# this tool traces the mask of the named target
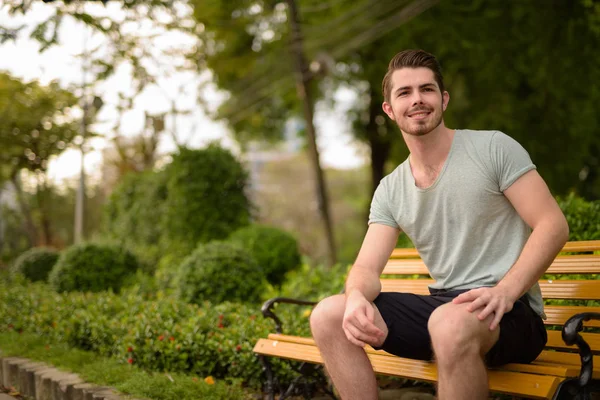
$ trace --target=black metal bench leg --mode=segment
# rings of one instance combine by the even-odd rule
[[[268,400],[274,400],[275,390],[275,385],[273,373],[269,362],[266,357],[262,355],[257,355],[260,361],[263,369],[267,377],[267,381],[265,389],[268,396]]]
[[[593,380],[584,387],[581,387],[579,384],[578,379],[568,379],[561,383],[554,396],[552,400],[592,400],[592,393],[600,393],[600,382],[597,380]]]

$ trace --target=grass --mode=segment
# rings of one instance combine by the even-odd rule
[[[196,377],[184,374],[148,372],[134,366],[122,364],[113,359],[100,356],[94,353],[72,348],[67,345],[59,343],[50,343],[45,339],[35,335],[12,332],[1,332],[0,337],[0,355],[4,357],[11,356],[18,356],[50,364],[63,371],[76,373],[86,382],[104,386],[110,386],[125,394],[138,398],[157,400],[191,400],[201,399],[214,400],[219,399],[236,400],[256,399],[257,395],[242,388],[238,382],[216,382],[210,377]]]

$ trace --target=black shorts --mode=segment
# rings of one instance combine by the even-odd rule
[[[441,291],[432,290],[430,295],[419,295],[408,293],[381,293],[374,301],[388,328],[389,333],[383,345],[377,348],[401,357],[430,361],[434,359],[428,327],[429,318],[435,308],[451,301],[454,297],[469,290]],[[547,341],[547,334],[542,318],[531,308],[527,299],[524,295],[513,305],[513,309],[504,315],[500,323],[500,336],[498,341],[486,355],[486,362],[488,366],[497,366],[509,363],[528,363],[536,359],[544,347]]]

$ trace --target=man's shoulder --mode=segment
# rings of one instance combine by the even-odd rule
[[[505,135],[504,133],[498,130],[479,130],[465,129],[461,129],[456,131],[460,133],[461,137],[471,141],[484,141],[488,142],[492,140],[495,136],[500,135]]]
[[[395,183],[402,178],[404,168],[410,168],[408,158],[407,159],[397,166],[393,171],[386,175],[382,178],[381,182],[385,184],[391,184]]]

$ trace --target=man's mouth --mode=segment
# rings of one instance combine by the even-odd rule
[[[416,119],[422,119],[427,117],[430,113],[429,111],[417,111],[419,112],[415,112],[408,115],[409,118]]]

